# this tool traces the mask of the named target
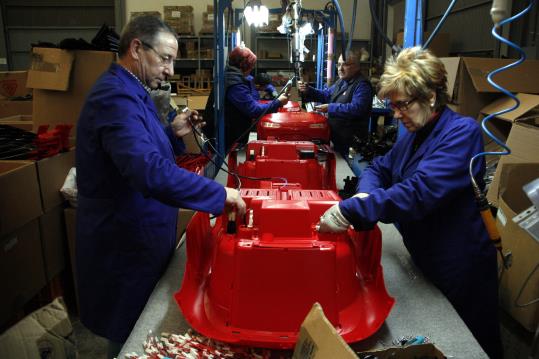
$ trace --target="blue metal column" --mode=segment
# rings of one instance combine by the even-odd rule
[[[422,0],[406,0],[404,28],[404,33],[403,48],[418,46],[422,45],[423,39]],[[401,136],[407,131],[403,125],[399,123],[398,135]]]
[[[422,39],[423,33],[422,26],[423,28],[422,9],[422,0],[406,0],[405,16],[404,27],[404,41],[403,46],[404,48],[416,46],[421,45],[423,40]]]
[[[325,43],[324,28],[316,30],[318,31],[317,40],[316,75],[316,89],[322,89],[324,84],[323,78],[325,58],[326,54],[325,53]]]
[[[224,17],[224,10],[230,4],[230,0],[214,0],[214,9],[216,9],[217,16],[214,20],[214,34],[216,35],[214,45],[214,52],[215,56],[214,65],[214,84],[213,88],[214,94],[214,101],[215,105],[214,110],[215,127],[216,131],[217,147],[218,152],[224,155],[225,149],[224,120],[224,79],[225,63],[226,61],[224,53],[225,38]],[[224,159],[216,157],[216,162],[219,167]]]

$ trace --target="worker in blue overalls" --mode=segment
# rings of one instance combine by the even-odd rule
[[[388,60],[380,80],[378,97],[389,99],[395,116],[407,130],[387,154],[374,160],[361,176],[356,195],[333,206],[320,219],[320,232],[345,232],[351,224],[358,230],[377,222],[395,223],[414,262],[448,299],[490,358],[502,358],[502,352],[498,314],[498,294],[496,250],[489,238],[474,197],[469,174],[470,158],[483,151],[483,141],[480,128],[474,119],[457,114],[448,108],[447,75],[444,64],[427,50],[416,47],[405,49],[397,56]],[[482,179],[485,171],[484,156],[482,161],[476,161],[472,172],[476,179]]]
[[[245,204],[235,189],[226,188],[214,181],[180,168],[176,165],[174,149],[183,149],[181,137],[189,133],[201,120],[195,111],[182,113],[176,116],[169,127],[163,128],[149,93],[174,73],[173,68],[178,49],[176,34],[169,26],[154,16],[141,16],[133,19],[123,31],[119,46],[119,62],[111,65],[89,92],[78,122],[76,158],[78,194],[76,257],[76,266],[81,321],[92,332],[109,340],[109,358],[116,357],[133,328],[154,288],[164,272],[174,251],[176,243],[176,226],[179,207],[219,214],[234,208],[241,213],[245,211]]]
[[[370,82],[360,72],[360,62],[361,52],[352,49],[346,56],[346,62],[340,55],[337,66],[339,79],[331,87],[319,90],[309,86],[305,82],[298,81],[298,89],[305,101],[313,101],[323,103],[314,109],[328,114],[328,121],[331,133],[331,138],[335,151],[341,154],[344,159],[348,157],[349,148],[353,143],[354,135],[362,139],[368,136],[370,116],[372,105],[373,92]]]

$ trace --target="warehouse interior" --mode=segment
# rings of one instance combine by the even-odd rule
[[[0,0],[0,245],[0,277],[4,287],[0,301],[0,358],[491,358],[539,359],[539,5],[536,0],[201,0],[197,2],[162,0]]]

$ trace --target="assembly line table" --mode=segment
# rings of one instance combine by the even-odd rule
[[[399,338],[419,335],[426,336],[448,357],[472,359],[479,358],[488,358],[449,302],[422,274],[413,263],[410,256],[404,246],[400,235],[394,225],[379,223],[382,234],[382,263],[385,283],[388,293],[395,298],[395,304],[385,322],[377,332],[366,340],[352,344],[355,351],[364,351],[392,346]],[[185,244],[177,249],[165,273],[157,285],[123,348],[118,358],[124,358],[126,353],[136,352],[143,355],[142,346],[150,331],[159,337],[162,332],[184,334],[190,327],[184,318],[172,295],[180,289],[186,263]],[[337,160],[337,180],[354,174],[342,158]],[[224,176],[219,174],[217,180],[223,183]],[[342,188],[342,183],[337,185]]]

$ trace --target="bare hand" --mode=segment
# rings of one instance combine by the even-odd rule
[[[196,110],[187,110],[187,111],[179,113],[174,119],[171,124],[173,133],[178,137],[182,137],[192,132],[192,126],[198,129],[204,126],[203,118],[198,113]]]
[[[328,104],[324,104],[316,106],[315,107],[315,111],[326,113],[328,112]]]
[[[288,102],[288,95],[285,93],[281,94],[278,98],[278,99],[281,104],[281,106],[283,106],[287,104]]]
[[[225,207],[225,212],[229,213],[235,210],[240,218],[245,214],[246,210],[246,205],[241,196],[238,190],[227,187],[225,187],[226,194]]]

